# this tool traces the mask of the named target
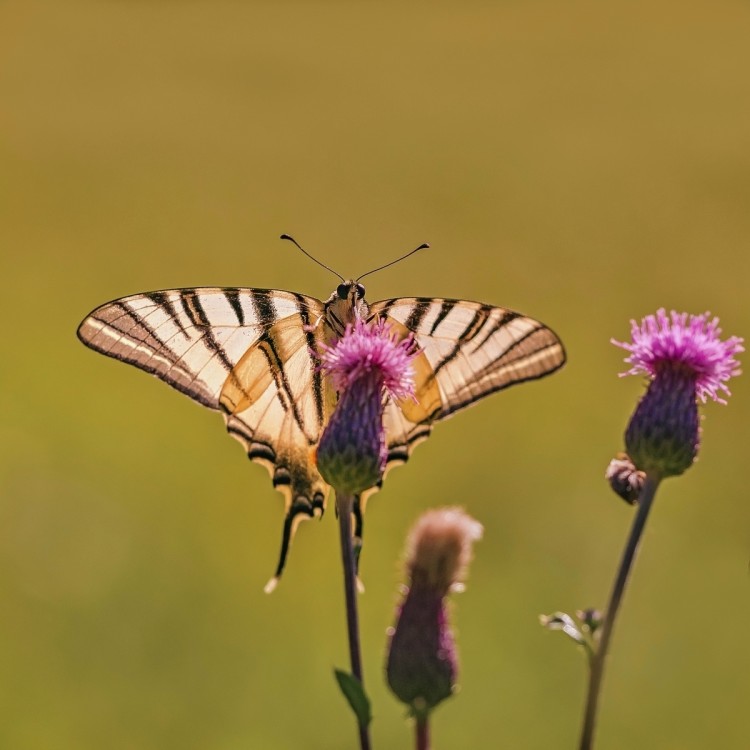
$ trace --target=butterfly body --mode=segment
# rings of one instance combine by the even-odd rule
[[[321,372],[314,354],[322,344],[332,345],[354,321],[383,318],[401,338],[411,334],[420,350],[413,362],[416,399],[387,403],[384,416],[389,466],[406,461],[415,445],[428,437],[433,424],[494,391],[553,372],[566,361],[562,344],[551,330],[539,322],[506,309],[460,300],[421,298],[394,298],[367,305],[361,283],[344,280],[325,302],[305,295],[279,290],[243,288],[195,288],[152,292],[121,298],[98,307],[85,318],[78,329],[79,339],[90,348],[148,371],[200,403],[223,414],[228,432],[243,444],[249,458],[268,468],[274,487],[284,494],[286,510],[281,556],[276,575],[280,575],[295,528],[301,519],[322,514],[329,490],[315,465],[315,449],[338,396],[328,377]]]
[[[363,286],[354,280],[349,280],[341,283],[324,304],[325,314],[325,319],[330,328],[339,336],[343,335],[347,325],[352,325],[357,319],[366,320],[368,316],[369,306],[364,299],[365,290]]]

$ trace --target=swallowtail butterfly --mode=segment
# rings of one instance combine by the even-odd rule
[[[316,469],[314,451],[338,397],[326,376],[319,372],[314,354],[321,343],[331,344],[357,319],[372,321],[382,318],[404,337],[411,332],[421,350],[414,361],[416,401],[388,402],[384,414],[389,466],[407,461],[415,445],[429,437],[432,425],[495,391],[552,373],[565,363],[564,345],[543,323],[511,310],[464,300],[433,298],[394,298],[368,304],[359,280],[342,280],[326,302],[295,292],[248,288],[190,288],[141,293],[111,301],[93,310],[81,323],[77,335],[89,348],[147,371],[206,407],[222,413],[228,432],[242,444],[250,459],[267,466],[275,488],[285,496],[285,517],[280,558],[274,582],[282,572],[290,542],[299,520],[322,514],[329,488]],[[357,533],[361,533],[362,497],[356,505]]]

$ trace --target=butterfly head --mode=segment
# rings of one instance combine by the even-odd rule
[[[344,282],[337,287],[335,295],[341,300],[349,300],[354,304],[358,300],[363,300],[365,293],[365,289],[363,285],[353,280],[349,280]]]
[[[348,280],[339,284],[325,305],[325,313],[327,322],[340,336],[349,324],[353,324],[356,320],[366,318],[368,310],[368,306],[364,299],[365,287],[356,280]]]

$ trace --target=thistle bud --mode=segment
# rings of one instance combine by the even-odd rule
[[[481,538],[483,527],[459,508],[443,508],[425,513],[411,530],[407,543],[407,569],[409,585],[397,615],[396,626],[391,630],[386,669],[388,684],[399,700],[408,705],[415,716],[425,716],[443,700],[453,694],[457,677],[458,664],[454,637],[449,625],[446,603],[447,593],[460,587],[471,558],[473,542]]]
[[[382,320],[371,324],[359,321],[353,326],[348,326],[343,336],[334,346],[322,346],[320,371],[330,376],[339,396],[335,410],[322,435],[317,450],[317,464],[322,477],[339,492],[357,494],[376,485],[383,476],[387,458],[383,420],[383,412],[388,398],[400,399],[413,396],[414,388],[412,361],[415,351],[411,337],[399,341]]]
[[[627,502],[632,505],[636,503],[641,491],[646,473],[637,469],[627,454],[619,453],[610,463],[606,471],[605,476],[613,490],[617,494]]]

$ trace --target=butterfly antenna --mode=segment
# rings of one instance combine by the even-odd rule
[[[384,265],[369,271],[355,279],[358,283],[364,277],[393,265],[407,258],[417,252],[424,249],[427,249],[431,246],[427,243],[423,243],[415,249],[396,259]]]
[[[346,280],[343,277],[331,268],[317,259],[301,247],[294,238],[286,234],[282,234],[279,238],[283,240],[287,240],[291,242],[305,255],[316,263],[329,271],[335,275],[343,282]]]

